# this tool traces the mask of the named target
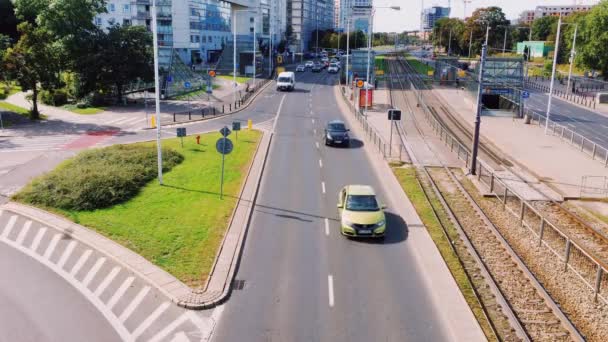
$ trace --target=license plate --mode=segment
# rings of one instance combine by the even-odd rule
[[[342,141],[334,141],[337,143],[342,143]]]
[[[371,234],[371,230],[359,230],[358,233],[361,234]]]

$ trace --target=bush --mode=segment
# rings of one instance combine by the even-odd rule
[[[547,72],[551,73],[552,71],[553,65],[552,61],[545,61],[544,64],[544,71]]]
[[[66,91],[62,89],[56,90],[42,90],[40,93],[40,99],[44,104],[54,106],[62,106],[68,103],[68,96]]]
[[[157,176],[157,157],[156,146],[134,145],[118,145],[105,148],[86,151],[67,161],[51,172],[36,179],[20,192],[14,196],[15,200],[36,205],[67,210],[91,210],[108,207],[125,201],[135,196],[144,185]],[[163,170],[168,170],[183,161],[183,156],[174,150],[168,149],[163,149]]]

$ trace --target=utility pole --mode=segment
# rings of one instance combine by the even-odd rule
[[[470,36],[469,45],[468,56],[469,60],[471,58],[471,54],[472,42],[472,36],[473,32],[471,29]],[[466,2],[465,3],[466,5]]]
[[[370,68],[371,50],[373,30],[373,21],[374,9],[371,9],[370,14],[370,20],[368,26],[368,53],[367,60],[366,83],[364,86],[366,90],[365,95],[366,96],[365,101],[365,113],[366,115],[369,105],[368,100],[369,102],[369,96],[370,74]]]
[[[570,62],[568,78],[567,83],[567,92],[571,92],[570,85],[573,65],[576,53],[575,49],[576,43],[577,34],[578,24],[575,25],[575,30],[574,34],[572,47],[570,55]]]
[[[552,69],[552,73],[550,85],[548,101],[547,106],[546,115],[545,134],[549,133],[548,132],[551,104],[552,103],[553,93],[555,74],[556,70],[557,58],[559,51],[559,44],[561,29],[562,18],[560,14],[559,20],[558,18],[557,34],[555,47],[554,54]]]
[[[155,90],[156,131],[157,153],[158,175],[158,180],[160,185],[163,185],[162,155],[160,109],[160,89],[159,72],[158,49],[157,17],[156,0],[153,0],[152,5],[152,20],[153,42],[154,64]]]
[[[350,88],[349,73],[349,41],[350,25],[350,21],[348,17],[345,21],[346,23],[347,36],[346,47],[346,66],[345,71],[346,75],[346,86]]]
[[[503,45],[503,49],[502,53],[504,57],[506,49],[506,45],[508,30],[508,26],[505,25],[505,32]]]
[[[452,34],[452,30],[451,28],[449,34],[448,51],[448,56],[452,55],[451,54],[451,46]]]
[[[489,34],[490,28],[490,23],[488,22],[486,30],[485,43],[486,48],[488,45]]]
[[[256,65],[257,67],[256,45],[257,41],[256,40],[256,32],[257,20],[258,13],[256,13],[254,17],[253,26],[253,88],[255,91],[256,83],[255,85],[256,77]]]
[[[480,128],[480,124],[482,108],[482,102],[483,80],[484,65],[485,65],[487,45],[483,45],[482,47],[480,63],[478,81],[478,89],[477,106],[475,122],[475,127],[471,159],[470,170],[470,174],[476,175],[476,163],[478,152],[479,142]]]
[[[233,34],[233,76],[234,98],[234,102],[236,107],[237,95],[237,85],[236,80],[237,66],[236,68],[237,61],[237,57],[236,53],[237,49],[236,47],[237,41],[236,29],[237,13],[239,12],[234,11],[233,25],[233,29],[234,33]]]

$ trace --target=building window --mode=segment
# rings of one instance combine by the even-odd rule
[[[123,13],[130,13],[131,7],[130,9],[130,4],[124,4],[123,7]]]
[[[209,36],[208,41],[210,44],[213,40],[212,39],[212,36]]]
[[[115,4],[112,3],[108,5],[108,11],[111,12],[115,12]]]
[[[109,18],[108,20],[108,24],[110,25],[114,25],[116,21],[115,22],[115,18]]]
[[[254,18],[252,17],[250,17],[250,23],[253,23],[254,22]]]
[[[205,43],[206,43],[206,36],[202,36],[202,42]]]
[[[130,26],[131,24],[131,20],[129,19],[123,19],[123,26]]]
[[[252,33],[254,32],[254,28],[252,26],[250,29],[251,34]]]
[[[101,26],[102,24],[102,19],[99,17],[95,17],[95,25],[97,26]]]

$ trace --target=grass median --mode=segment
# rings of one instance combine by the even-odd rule
[[[239,133],[238,141],[233,140],[235,148],[226,158],[224,181],[224,199],[219,198],[221,163],[221,155],[215,151],[215,142],[220,137],[219,133],[201,134],[201,144],[197,145],[193,136],[185,137],[183,149],[178,138],[163,140],[163,147],[176,151],[183,156],[183,161],[175,166],[163,176],[164,185],[160,186],[156,180],[149,181],[129,200],[104,208],[92,210],[73,210],[44,207],[67,217],[80,224],[93,229],[111,239],[134,251],[191,286],[200,286],[206,281],[236,202],[243,181],[261,136],[259,131],[244,130]],[[133,145],[154,146],[153,142]]]
[[[406,59],[407,61],[417,73],[424,75],[428,75],[429,70],[430,71],[434,71],[433,67],[432,67],[427,64],[422,62],[416,58],[412,56],[408,55],[406,55]]]

